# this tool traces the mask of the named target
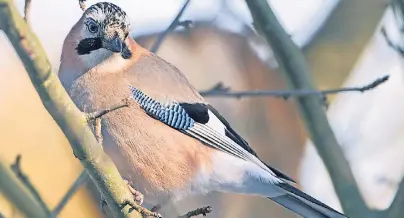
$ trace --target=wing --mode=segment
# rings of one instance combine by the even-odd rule
[[[132,97],[148,115],[183,133],[188,135],[198,140],[207,145],[240,158],[254,163],[275,176],[293,182],[295,181],[278,170],[269,166],[261,161],[253,150],[243,138],[234,131],[230,125],[220,113],[209,104],[201,103],[171,103],[166,106],[151,98],[135,87],[131,86]]]

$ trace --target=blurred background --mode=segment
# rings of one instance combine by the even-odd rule
[[[386,37],[398,48],[404,48],[402,18],[388,6],[389,0],[269,0],[270,4],[285,29],[303,52],[310,68],[312,78],[318,89],[329,89],[344,86],[363,86],[384,75],[390,75],[390,80],[376,89],[363,93],[347,93],[329,97],[330,105],[328,112],[330,123],[351,166],[362,194],[370,208],[383,209],[389,206],[404,173],[404,115],[404,85],[401,53],[387,44]],[[270,48],[262,37],[257,36],[252,24],[252,19],[244,0],[192,0],[181,19],[194,21],[190,29],[179,28],[166,37],[157,54],[181,69],[199,90],[207,90],[220,82],[234,90],[276,90],[287,89]],[[9,166],[14,162],[17,155],[22,154],[21,167],[51,209],[55,207],[83,169],[74,157],[67,141],[55,122],[44,108],[31,83],[24,68],[4,34],[0,32],[0,158],[4,165]],[[310,142],[293,101],[268,97],[240,98],[208,97],[208,101],[220,111],[257,152],[264,161],[296,179],[300,188],[334,208],[341,210],[328,175],[321,160]],[[63,39],[82,13],[77,1],[32,0],[30,24],[41,41],[56,73],[58,69]],[[291,218],[297,216],[266,199],[230,194],[212,193],[206,196],[192,198],[166,209],[168,213],[182,214],[199,207],[209,205],[214,208],[209,217],[262,217]],[[150,48],[157,36],[168,27],[184,3],[183,0],[117,0],[111,1],[123,8],[132,19],[132,35],[143,47]],[[102,217],[98,194],[93,185],[89,183],[79,189],[58,217]],[[22,217],[16,208],[10,204],[0,190],[0,214],[7,218]],[[22,14],[24,6],[24,0],[15,0],[16,5]],[[86,1],[88,6],[98,1]],[[383,27],[386,34],[380,34]]]

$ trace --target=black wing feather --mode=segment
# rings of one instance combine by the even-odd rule
[[[186,111],[189,116],[197,122],[202,124],[206,124],[209,120],[208,110],[205,104],[199,103],[190,104],[188,103],[180,103],[180,106]]]
[[[226,129],[226,135],[242,147],[247,151],[255,156],[257,156],[256,152],[248,145],[247,141],[242,138],[230,125],[226,119],[212,106],[208,104],[206,107],[225,125]]]
[[[280,171],[266,164],[261,160],[259,158],[255,152],[241,136],[237,134],[227,121],[215,108],[210,105],[201,103],[185,103],[173,104],[169,106],[163,106],[158,102],[152,99],[139,90],[134,87],[130,87],[134,98],[149,116],[153,118],[161,121],[171,127],[190,135],[191,137],[195,137],[203,143],[207,143],[211,142],[213,146],[217,143],[229,146],[226,141],[230,140],[234,143],[240,146],[243,150],[256,157],[260,163],[264,165],[274,173],[278,177],[289,181],[294,182],[291,178],[284,174]],[[191,133],[186,130],[195,124],[193,124],[194,122],[199,123],[200,127],[209,122],[209,111],[224,125],[226,137],[221,137],[214,133],[207,138],[207,135],[196,132]],[[239,155],[243,156],[243,152],[238,151],[230,146],[225,148],[231,150],[230,153],[233,151]],[[203,129],[203,128],[198,131],[215,131],[211,129]]]
[[[224,125],[226,127],[225,132],[227,137],[228,137],[239,145],[245,150],[252,154],[259,159],[258,155],[256,153],[249,145],[246,140],[241,137],[230,125],[226,119],[212,106],[208,104],[196,103],[195,104],[181,103],[180,105],[184,108],[191,118],[200,123],[204,124],[209,121],[209,117],[208,110],[210,110]],[[279,170],[266,164],[261,160],[270,170],[274,172],[274,174],[280,178],[284,179],[291,182],[295,182],[294,180]]]

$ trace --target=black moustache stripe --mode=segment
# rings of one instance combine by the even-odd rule
[[[92,50],[93,51],[102,48],[102,42],[100,38],[87,38],[80,41],[76,49],[78,54],[81,55],[90,54]]]

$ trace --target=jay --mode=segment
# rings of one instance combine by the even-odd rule
[[[164,205],[168,201],[176,202],[192,195],[199,195],[214,191],[229,192],[260,196],[270,199],[296,213],[306,218],[342,218],[347,217],[291,185],[294,181],[282,172],[264,163],[242,137],[236,132],[219,112],[203,99],[198,92],[178,69],[158,56],[141,47],[129,36],[130,26],[129,18],[122,9],[112,3],[102,2],[89,7],[68,34],[64,41],[59,72],[60,80],[77,107],[84,112],[92,112],[102,110],[127,98],[131,101],[130,107],[121,108],[103,116],[101,122],[104,149],[116,165],[122,175],[141,192],[149,203]]]

